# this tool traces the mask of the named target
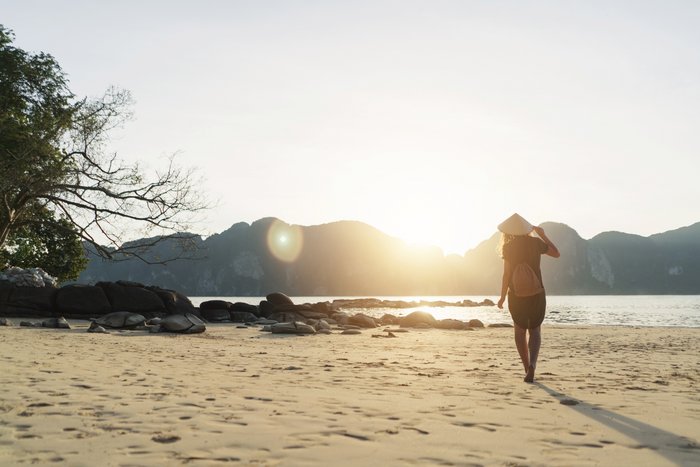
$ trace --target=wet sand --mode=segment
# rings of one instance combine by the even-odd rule
[[[382,332],[367,330],[360,335],[283,336],[260,332],[257,328],[238,329],[231,325],[212,325],[201,335],[172,335],[114,331],[108,335],[86,333],[87,323],[74,321],[75,330],[1,327],[0,337],[0,465],[290,465],[670,465],[700,465],[700,328],[543,327],[543,346],[535,384],[525,384],[510,328],[489,328],[472,331],[411,330],[394,338],[371,337]]]

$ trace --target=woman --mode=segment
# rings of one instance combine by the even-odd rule
[[[540,266],[540,255],[544,254],[556,258],[560,256],[559,251],[547,236],[541,227],[534,227],[522,217],[516,213],[497,227],[502,233],[500,253],[504,261],[504,266],[500,298],[497,306],[502,309],[505,298],[508,292],[508,307],[514,323],[515,343],[526,373],[524,381],[529,383],[533,382],[535,370],[541,342],[541,334],[540,327],[545,315],[546,299],[543,285],[540,292],[529,296],[519,296],[515,293],[513,285],[513,272],[516,266],[524,263],[530,267],[542,285],[542,276]],[[529,235],[534,231],[540,238]]]

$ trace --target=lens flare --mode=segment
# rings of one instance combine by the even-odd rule
[[[303,236],[300,227],[296,226],[292,226],[280,221],[274,221],[270,226],[267,235],[267,245],[272,255],[281,261],[288,262],[294,262],[299,256],[303,247]]]

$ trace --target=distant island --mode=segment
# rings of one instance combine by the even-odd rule
[[[496,252],[499,237],[497,233],[463,255],[445,255],[438,247],[414,247],[369,225],[354,221],[342,221],[310,226],[290,226],[275,218],[264,218],[251,223],[237,223],[223,232],[196,241],[198,259],[180,259],[166,265],[148,265],[136,259],[112,262],[93,257],[77,281],[84,283],[104,281],[129,280],[177,290],[191,296],[262,296],[274,290],[294,296],[497,295],[500,281],[501,261]],[[566,224],[548,222],[542,225],[563,254],[557,262],[543,257],[544,282],[549,294],[573,295],[584,294],[700,294],[700,223],[647,237],[619,232],[604,232],[586,241]],[[272,253],[268,241],[268,234],[273,225],[287,227],[304,241],[293,262]],[[147,254],[152,258],[169,257],[178,246],[173,240],[160,243]],[[292,241],[284,237],[279,237],[281,242]]]

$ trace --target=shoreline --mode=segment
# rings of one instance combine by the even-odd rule
[[[534,385],[524,383],[510,328],[484,328],[471,332],[435,329],[411,329],[393,339],[372,339],[372,329],[357,335],[281,336],[225,324],[210,323],[203,335],[150,334],[138,331],[116,331],[102,336],[84,332],[85,320],[68,320],[77,326],[71,330],[0,327],[0,380],[5,391],[0,404],[0,465],[65,463],[71,465],[93,465],[96,458],[104,465],[215,465],[231,463],[270,465],[506,465],[621,465],[625,464],[692,465],[700,462],[700,397],[696,386],[700,377],[700,328],[543,325],[543,348]]]

